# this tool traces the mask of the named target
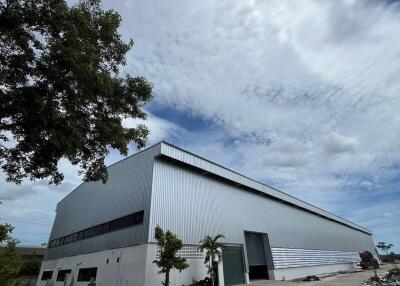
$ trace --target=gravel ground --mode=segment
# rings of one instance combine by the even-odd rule
[[[306,282],[302,281],[301,282],[283,281],[253,281],[250,285],[261,286],[307,286],[307,285],[311,286],[315,286],[319,285],[324,286],[360,286],[363,281],[364,281],[373,275],[373,271],[371,269],[370,271],[366,271],[354,273],[346,274],[340,274],[324,278],[319,281]],[[393,268],[393,265],[384,265],[378,270],[378,274],[381,273],[387,272],[388,270]]]

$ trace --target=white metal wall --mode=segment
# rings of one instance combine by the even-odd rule
[[[354,263],[360,261],[360,257],[358,252],[350,251],[325,250],[313,249],[285,248],[275,248],[277,247],[271,249],[274,263],[275,269],[286,268],[299,267],[303,267],[321,265],[337,264]]]
[[[282,200],[308,210],[324,216],[327,218],[335,220],[351,227],[367,233],[372,234],[371,231],[359,225],[357,225],[352,222],[337,216],[320,208],[305,202],[278,190],[272,188],[224,167],[189,152],[167,143],[163,142],[161,144],[161,153],[180,162],[199,168],[205,173],[211,173],[228,179],[234,182],[238,185],[242,185],[247,186],[253,189],[269,195],[279,200]]]
[[[153,242],[154,228],[157,224],[176,233],[183,239],[184,243],[195,244],[204,236],[222,233],[226,236],[225,242],[244,244],[244,230],[268,233],[271,247],[331,250],[358,252],[368,250],[374,253],[374,243],[371,235],[323,218],[313,214],[264,197],[209,177],[203,174],[161,159],[156,159],[154,167],[153,191],[151,202],[151,210],[149,240]]]

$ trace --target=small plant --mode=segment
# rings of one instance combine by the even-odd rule
[[[170,269],[176,269],[180,272],[185,269],[189,267],[188,263],[187,263],[185,258],[177,256],[177,252],[182,248],[182,241],[174,234],[169,230],[164,233],[164,232],[160,226],[155,227],[155,238],[160,249],[159,254],[159,259],[153,261],[160,269],[159,273],[165,273],[165,280],[163,283],[164,286],[169,286],[170,282]]]
[[[373,257],[372,253],[368,251],[363,251],[365,252],[360,253],[361,262],[360,263],[361,268],[365,270],[371,269],[375,269],[379,268],[379,264],[377,260]]]
[[[211,285],[215,286],[215,282],[216,274],[215,272],[216,268],[214,264],[215,262],[217,265],[221,262],[222,258],[222,254],[220,250],[221,249],[223,248],[224,244],[220,242],[218,242],[219,239],[224,238],[225,238],[223,234],[219,234],[214,237],[209,236],[205,236],[199,243],[200,243],[199,250],[203,252],[204,250],[206,251],[204,265],[205,263],[208,269],[208,274],[210,275]]]

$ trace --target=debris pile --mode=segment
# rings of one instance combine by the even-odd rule
[[[321,279],[317,276],[315,275],[311,275],[306,277],[302,280],[305,281],[318,281]]]
[[[369,286],[373,285],[380,286],[400,286],[400,269],[392,269],[385,273],[378,275],[376,271],[374,271],[374,275],[369,279],[365,281],[360,285],[365,286]]]

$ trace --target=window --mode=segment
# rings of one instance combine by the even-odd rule
[[[102,233],[102,231],[103,225],[97,225],[95,228],[95,236],[103,234]]]
[[[135,213],[135,217],[134,220],[135,224],[138,224],[143,223],[144,215],[144,211],[140,211],[140,212]]]
[[[104,223],[102,226],[102,233],[106,233],[110,231],[110,222],[106,222],[108,223]]]
[[[67,236],[66,235],[64,242],[64,244],[67,244],[71,242],[72,240],[72,234]]]
[[[56,281],[65,281],[66,275],[67,274],[71,273],[71,269],[67,269],[65,270],[59,270],[58,272]]]
[[[94,236],[95,232],[95,227],[93,227],[86,229],[84,232],[83,237],[84,239],[89,238]]]
[[[84,231],[79,231],[78,236],[78,240],[82,240],[83,239],[83,235]]]
[[[116,219],[111,221],[96,225],[92,227],[61,237],[54,239],[49,242],[49,248],[52,248],[77,241],[104,234],[109,232],[114,231],[133,226],[143,223],[144,217],[144,210]]]
[[[74,241],[78,240],[78,232],[77,232],[72,235],[72,239],[71,242],[75,242]]]
[[[53,271],[43,271],[41,279],[42,281],[51,279],[53,274]]]
[[[96,280],[97,270],[97,268],[81,268],[79,271],[77,281],[91,281],[91,278],[94,278],[94,282]]]

